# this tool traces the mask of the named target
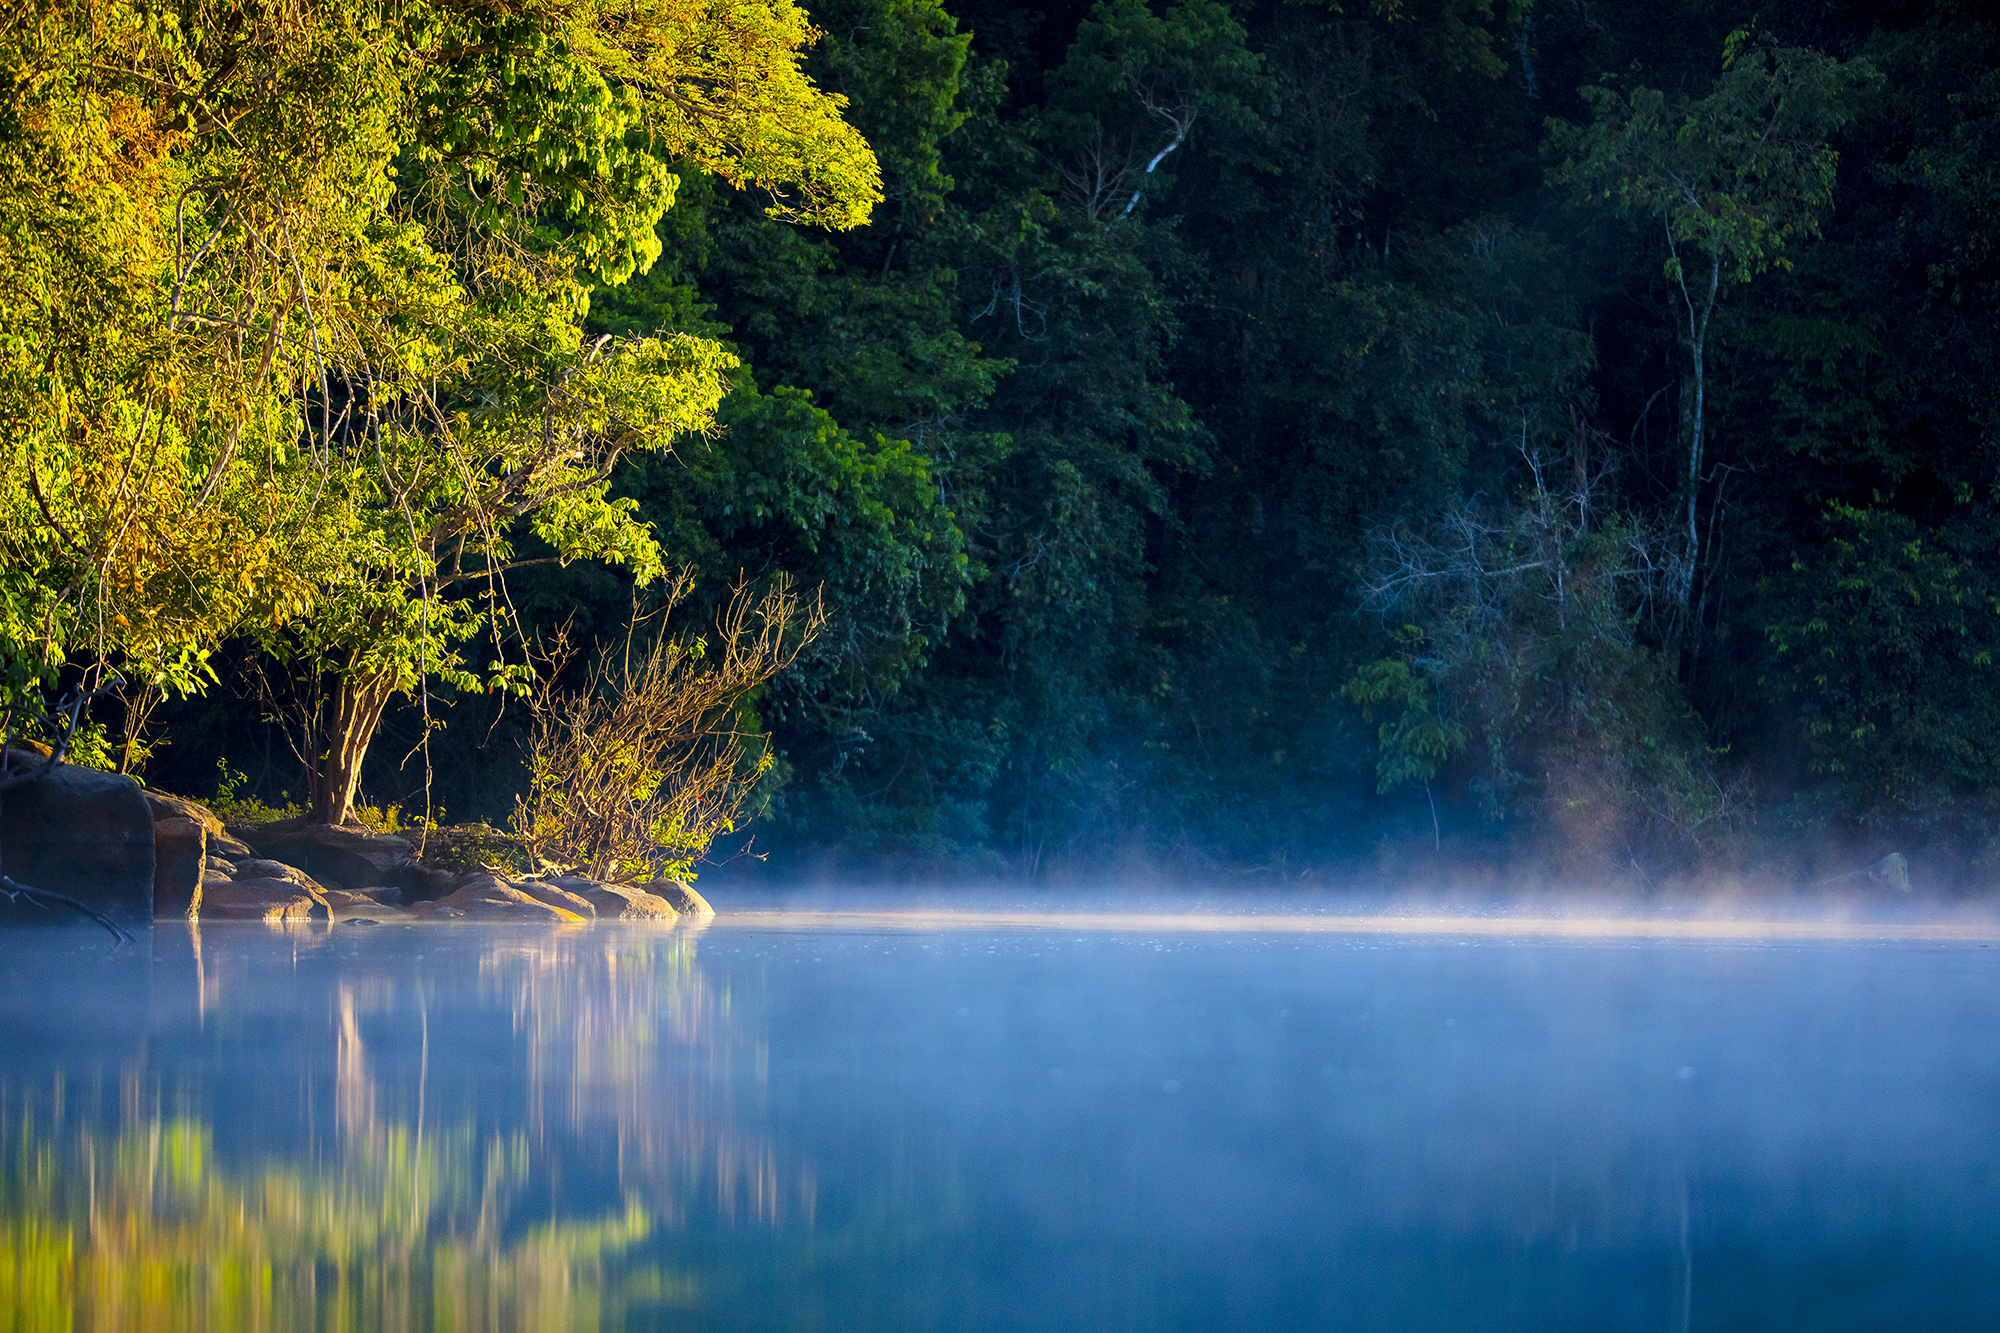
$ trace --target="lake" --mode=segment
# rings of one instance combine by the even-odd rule
[[[678,929],[158,926],[130,945],[67,926],[0,934],[0,1328],[239,1329],[1445,1329],[1991,1329],[2000,1302],[2000,933],[1978,925],[1671,927],[1474,920],[1039,912],[750,912]]]

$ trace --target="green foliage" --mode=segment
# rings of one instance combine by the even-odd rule
[[[1700,509],[1707,446],[1706,405],[1710,326],[1723,292],[1773,267],[1788,267],[1787,243],[1819,233],[1819,214],[1831,204],[1839,155],[1826,138],[1850,117],[1855,98],[1875,77],[1865,59],[1844,63],[1815,50],[1775,46],[1739,29],[1724,41],[1722,74],[1705,98],[1669,98],[1660,91],[1639,87],[1623,97],[1608,86],[1583,90],[1596,115],[1587,129],[1552,124],[1551,148],[1565,157],[1558,178],[1598,193],[1630,218],[1663,227],[1667,252],[1662,273],[1680,298],[1675,320],[1689,353],[1691,373],[1680,398],[1687,459],[1681,488],[1686,517],[1679,585],[1672,590],[1683,614],[1680,629],[1698,643],[1701,625],[1694,587],[1703,562]]]
[[[416,835],[420,838],[434,831],[437,827],[435,820],[405,810],[401,804],[389,803],[378,805],[357,803],[352,810],[353,821],[377,833],[403,835]]]
[[[847,0],[815,6],[815,20],[824,33],[813,63],[819,80],[848,99],[852,122],[873,148],[880,163],[887,209],[894,219],[878,218],[878,226],[921,228],[934,223],[955,183],[943,170],[941,145],[967,118],[956,94],[972,40],[939,0]]]
[[[431,750],[453,808],[499,817],[523,681],[517,640],[563,627],[603,645],[660,605],[663,568],[694,571],[675,631],[696,629],[742,585],[820,588],[828,625],[786,674],[748,693],[733,723],[773,755],[753,797],[780,849],[914,855],[1033,870],[1135,855],[1295,864],[1366,851],[1398,785],[1426,783],[1448,828],[1470,807],[1608,857],[1712,846],[1757,790],[1845,819],[1975,822],[1993,804],[1984,725],[1985,568],[2000,532],[2000,211],[2000,29],[1980,14],[1847,7],[1838,19],[1725,4],[1679,13],[1453,0],[1267,5],[1109,0],[1042,14],[984,0],[830,0],[618,6],[575,0],[524,10],[347,1],[303,15],[235,3],[173,10],[57,6],[0,37],[16,79],[0,127],[0,690],[45,689],[115,667],[174,719],[245,656],[322,771],[309,793],[324,814],[357,789],[376,724]],[[217,698],[195,732],[250,747]],[[366,789],[410,799],[378,762]]]
[[[1197,131],[1233,148],[1262,138],[1275,93],[1258,54],[1248,49],[1246,31],[1226,5],[1210,0],[1176,0],[1158,14],[1142,0],[1099,0],[1080,27],[1060,66],[1049,75],[1050,100],[1038,134],[1059,156],[1065,193],[1091,222],[1111,225],[1130,217],[1149,187],[1160,191],[1172,181],[1170,158],[1188,144]]]
[[[1374,721],[1378,711],[1389,718],[1379,726],[1378,793],[1386,793],[1405,783],[1428,784],[1453,754],[1465,748],[1466,736],[1460,728],[1445,724],[1433,680],[1413,670],[1409,661],[1401,658],[1385,658],[1363,665],[1341,690],[1345,698],[1360,707],[1366,720]],[[1420,651],[1422,632],[1411,625],[1404,634],[1413,651]]]
[[[1853,815],[1879,822],[1912,815],[1934,816],[1971,794],[2000,785],[2000,748],[1992,741],[2000,715],[2000,588],[1993,584],[1994,538],[1969,522],[1951,522],[1924,534],[1912,520],[1891,510],[1839,504],[1828,509],[1818,550],[1795,557],[1788,571],[1771,579],[1770,668],[1773,683],[1791,702],[1811,769],[1829,780]]]
[[[532,860],[518,838],[485,824],[459,824],[427,829],[422,845],[422,863],[427,867],[459,874],[495,869],[505,874],[524,874],[533,871]]]
[[[1747,693],[1762,716],[1740,725],[1765,750],[1772,779],[1800,819],[1961,830],[1990,829],[1989,673],[1981,658],[1991,641],[1988,568],[2000,521],[1995,505],[1995,362],[1985,333],[1996,317],[1990,153],[2000,95],[1992,70],[2000,39],[1990,24],[1940,19],[1875,34],[1863,52],[1882,77],[1860,104],[1844,145],[1866,168],[1843,174],[1843,207],[1821,241],[1744,313],[1736,338],[1729,411],[1743,421],[1743,462],[1766,478],[1745,498],[1738,579],[1751,590],[1741,614]]]
[[[1553,151],[1564,156],[1559,178],[1590,189],[1636,220],[1663,227],[1670,252],[1663,269],[1670,281],[1685,288],[1696,276],[1680,255],[1684,246],[1719,268],[1724,283],[1743,283],[1773,267],[1784,267],[1787,243],[1819,232],[1820,215],[1831,203],[1838,157],[1827,136],[1851,117],[1854,101],[1876,76],[1867,61],[1844,63],[1816,50],[1776,46],[1740,29],[1725,42],[1722,73],[1705,97],[1672,97],[1659,90],[1635,86],[1626,94],[1607,84],[1582,90],[1595,115],[1588,128],[1551,124]]]
[[[738,566],[784,569],[820,588],[835,611],[828,630],[811,649],[794,679],[795,687],[829,701],[875,691],[892,693],[924,660],[962,604],[966,561],[954,516],[945,507],[929,461],[906,440],[857,439],[801,391],[781,386],[768,396],[745,382],[722,404],[719,442],[682,449],[676,465],[638,464],[625,483],[658,517],[673,547],[719,575]]]
[[[108,728],[99,723],[85,721],[74,730],[64,751],[65,761],[109,772],[117,772],[119,768],[116,746]]]
[[[343,820],[385,699],[433,677],[461,688],[512,683],[506,667],[482,680],[458,652],[475,633],[505,629],[496,592],[519,523],[564,558],[624,564],[643,582],[663,568],[658,546],[607,486],[622,452],[660,448],[711,423],[731,358],[714,343],[685,334],[582,340],[583,272],[612,284],[653,263],[679,162],[767,194],[771,216],[854,227],[880,198],[874,155],[800,66],[813,29],[790,0],[607,6],[584,0],[509,12],[451,3],[385,7],[363,0],[298,11],[228,0],[184,6],[53,5],[0,33],[0,57],[14,74],[0,128],[0,324],[0,417],[9,423],[0,505],[10,570],[0,622],[10,660],[118,668],[145,689],[188,696],[214,679],[207,659],[223,638],[252,633],[318,683],[301,715],[316,817]]]
[[[218,759],[215,793],[207,803],[210,809],[225,822],[240,825],[258,825],[303,817],[306,812],[304,806],[290,802],[280,806],[271,806],[243,789],[248,780],[245,774],[232,770],[226,759]]]

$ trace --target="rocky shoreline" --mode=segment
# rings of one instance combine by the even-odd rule
[[[714,915],[708,903],[687,884],[665,879],[637,887],[572,875],[523,874],[490,864],[454,869],[426,863],[410,839],[353,825],[336,827],[291,820],[259,825],[230,824],[199,802],[142,787],[129,778],[63,762],[41,780],[10,789],[0,801],[0,872],[21,885],[66,897],[114,921],[169,920],[351,923],[509,921],[573,925],[598,920],[673,922]],[[0,920],[45,920],[49,909],[24,901],[0,902]]]

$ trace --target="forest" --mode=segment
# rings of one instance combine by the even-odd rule
[[[1971,875],[2000,857],[2000,26],[1983,6],[1825,0],[1164,0],[500,0],[31,0],[0,24],[0,698],[10,729],[174,792],[387,827],[486,821],[531,839],[594,752],[646,808],[641,831],[675,865],[752,850],[758,876],[892,870],[1052,879],[1140,868],[1274,883],[1399,861],[1528,864],[1639,883],[1816,848],[1916,848]]]

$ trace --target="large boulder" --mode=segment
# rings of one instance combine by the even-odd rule
[[[198,915],[206,866],[209,829],[195,818],[169,817],[156,820],[153,826],[156,865],[153,899],[154,919],[190,918]]]
[[[286,863],[272,859],[248,858],[234,862],[231,879],[280,879],[296,884],[313,892],[323,892],[323,886],[306,872]]]
[[[455,890],[461,875],[454,871],[417,864],[403,869],[391,887],[397,888],[413,901],[439,898]]]
[[[647,892],[664,900],[682,916],[705,918],[715,916],[714,910],[700,894],[684,882],[668,879],[658,879],[645,886]]]
[[[152,918],[156,870],[153,813],[138,784],[130,778],[62,762],[46,775],[0,793],[0,871],[19,884],[68,895],[115,919],[145,921]],[[5,913],[5,920],[47,919],[47,913],[15,904]]]
[[[302,869],[319,882],[347,887],[385,885],[405,887],[404,880],[425,878],[415,859],[413,844],[399,836],[377,833],[364,827],[311,824],[300,821],[284,821],[254,829],[246,840],[264,857]]]
[[[406,891],[393,886],[366,886],[361,888],[346,891],[347,897],[356,900],[364,899],[396,909],[408,909],[412,904],[412,900]]]
[[[211,833],[209,837],[209,847],[211,855],[232,859],[252,858],[256,855],[253,849],[246,843],[225,829],[222,833]]]
[[[598,914],[590,900],[559,885],[542,879],[509,879],[504,882],[512,888],[550,906],[574,913],[582,920],[595,920]],[[483,878],[499,878],[490,875]]]
[[[1901,895],[1909,895],[1912,891],[1908,859],[1901,853],[1892,851],[1866,867],[1843,874],[1819,880],[1813,887],[1821,889],[1835,889],[1843,891],[1857,891],[1866,894],[1885,889]]]
[[[672,922],[680,915],[666,899],[632,886],[609,884],[580,876],[561,876],[550,879],[548,883],[575,896],[590,905],[599,920],[644,920]]]
[[[379,923],[409,916],[408,910],[385,898],[401,898],[400,890],[379,888],[364,891],[344,890],[324,890],[321,895],[327,902],[336,922],[349,922],[359,920]]]
[[[547,924],[579,923],[590,919],[575,910],[544,901],[525,893],[497,875],[483,874],[469,877],[462,885],[444,898],[417,905],[414,914],[427,919],[465,919],[479,921],[514,921]]]
[[[211,883],[204,886],[200,915],[202,920],[250,920],[279,922],[302,921],[330,921],[333,915],[330,905],[318,892],[293,880],[274,878],[246,878],[219,884]]]
[[[202,825],[211,837],[224,834],[223,820],[207,807],[195,801],[149,788],[141,788],[151,808],[155,823],[175,818],[190,819]]]

